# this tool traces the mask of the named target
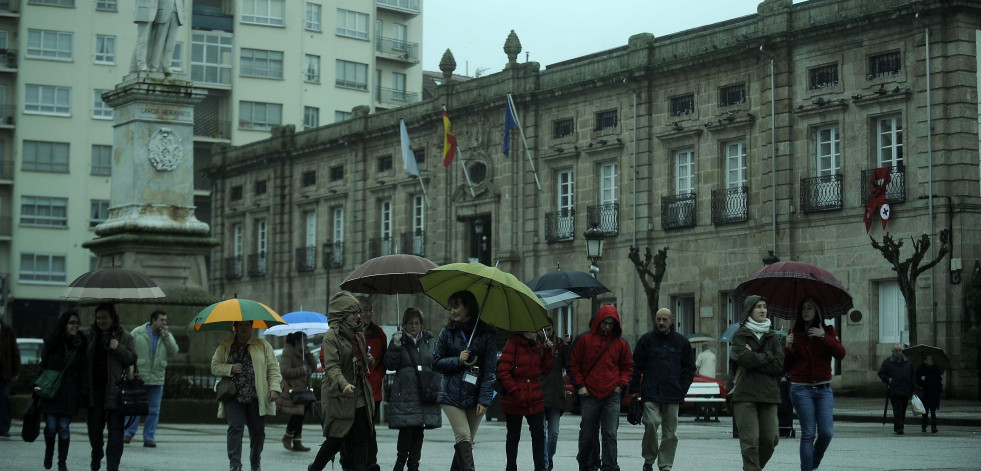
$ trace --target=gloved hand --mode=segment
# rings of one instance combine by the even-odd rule
[[[396,332],[392,335],[392,339],[393,343],[397,345],[401,345],[402,343],[402,333],[403,332],[400,331]]]

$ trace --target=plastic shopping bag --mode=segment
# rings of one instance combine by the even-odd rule
[[[925,413],[925,408],[922,402],[918,396],[915,394],[911,398],[912,408],[914,415],[921,415]]]

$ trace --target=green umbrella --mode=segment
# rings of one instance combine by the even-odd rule
[[[253,328],[266,328],[287,323],[278,314],[266,305],[251,300],[234,298],[213,304],[203,309],[189,322],[187,327],[199,331],[232,331],[232,323],[236,321],[253,321]]]
[[[478,263],[453,263],[431,269],[419,280],[425,293],[449,310],[448,299],[454,293],[460,291],[469,291],[474,294],[480,306],[478,318],[496,327],[513,332],[529,332],[538,331],[548,325],[547,311],[538,297],[528,286],[509,273]]]

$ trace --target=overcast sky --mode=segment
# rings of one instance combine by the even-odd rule
[[[457,63],[456,74],[474,76],[479,68],[484,75],[501,71],[508,60],[502,48],[510,31],[514,29],[522,44],[519,62],[525,61],[525,52],[529,53],[528,60],[540,62],[542,69],[551,64],[612,48],[626,45],[631,35],[646,32],[661,36],[742,16],[755,14],[759,0],[689,0],[685,1],[645,0],[423,0],[423,40],[422,63],[424,71],[439,71],[439,62],[447,47],[451,50]]]

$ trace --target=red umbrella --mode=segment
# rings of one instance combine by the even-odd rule
[[[801,262],[788,261],[775,263],[759,269],[742,282],[735,290],[735,296],[741,300],[751,295],[761,295],[767,298],[767,305],[769,313],[774,316],[786,319],[793,319],[802,301],[806,298],[813,298],[820,304],[822,317],[826,319],[832,319],[846,314],[853,306],[852,297],[847,292],[843,284],[827,271],[814,265]]]

